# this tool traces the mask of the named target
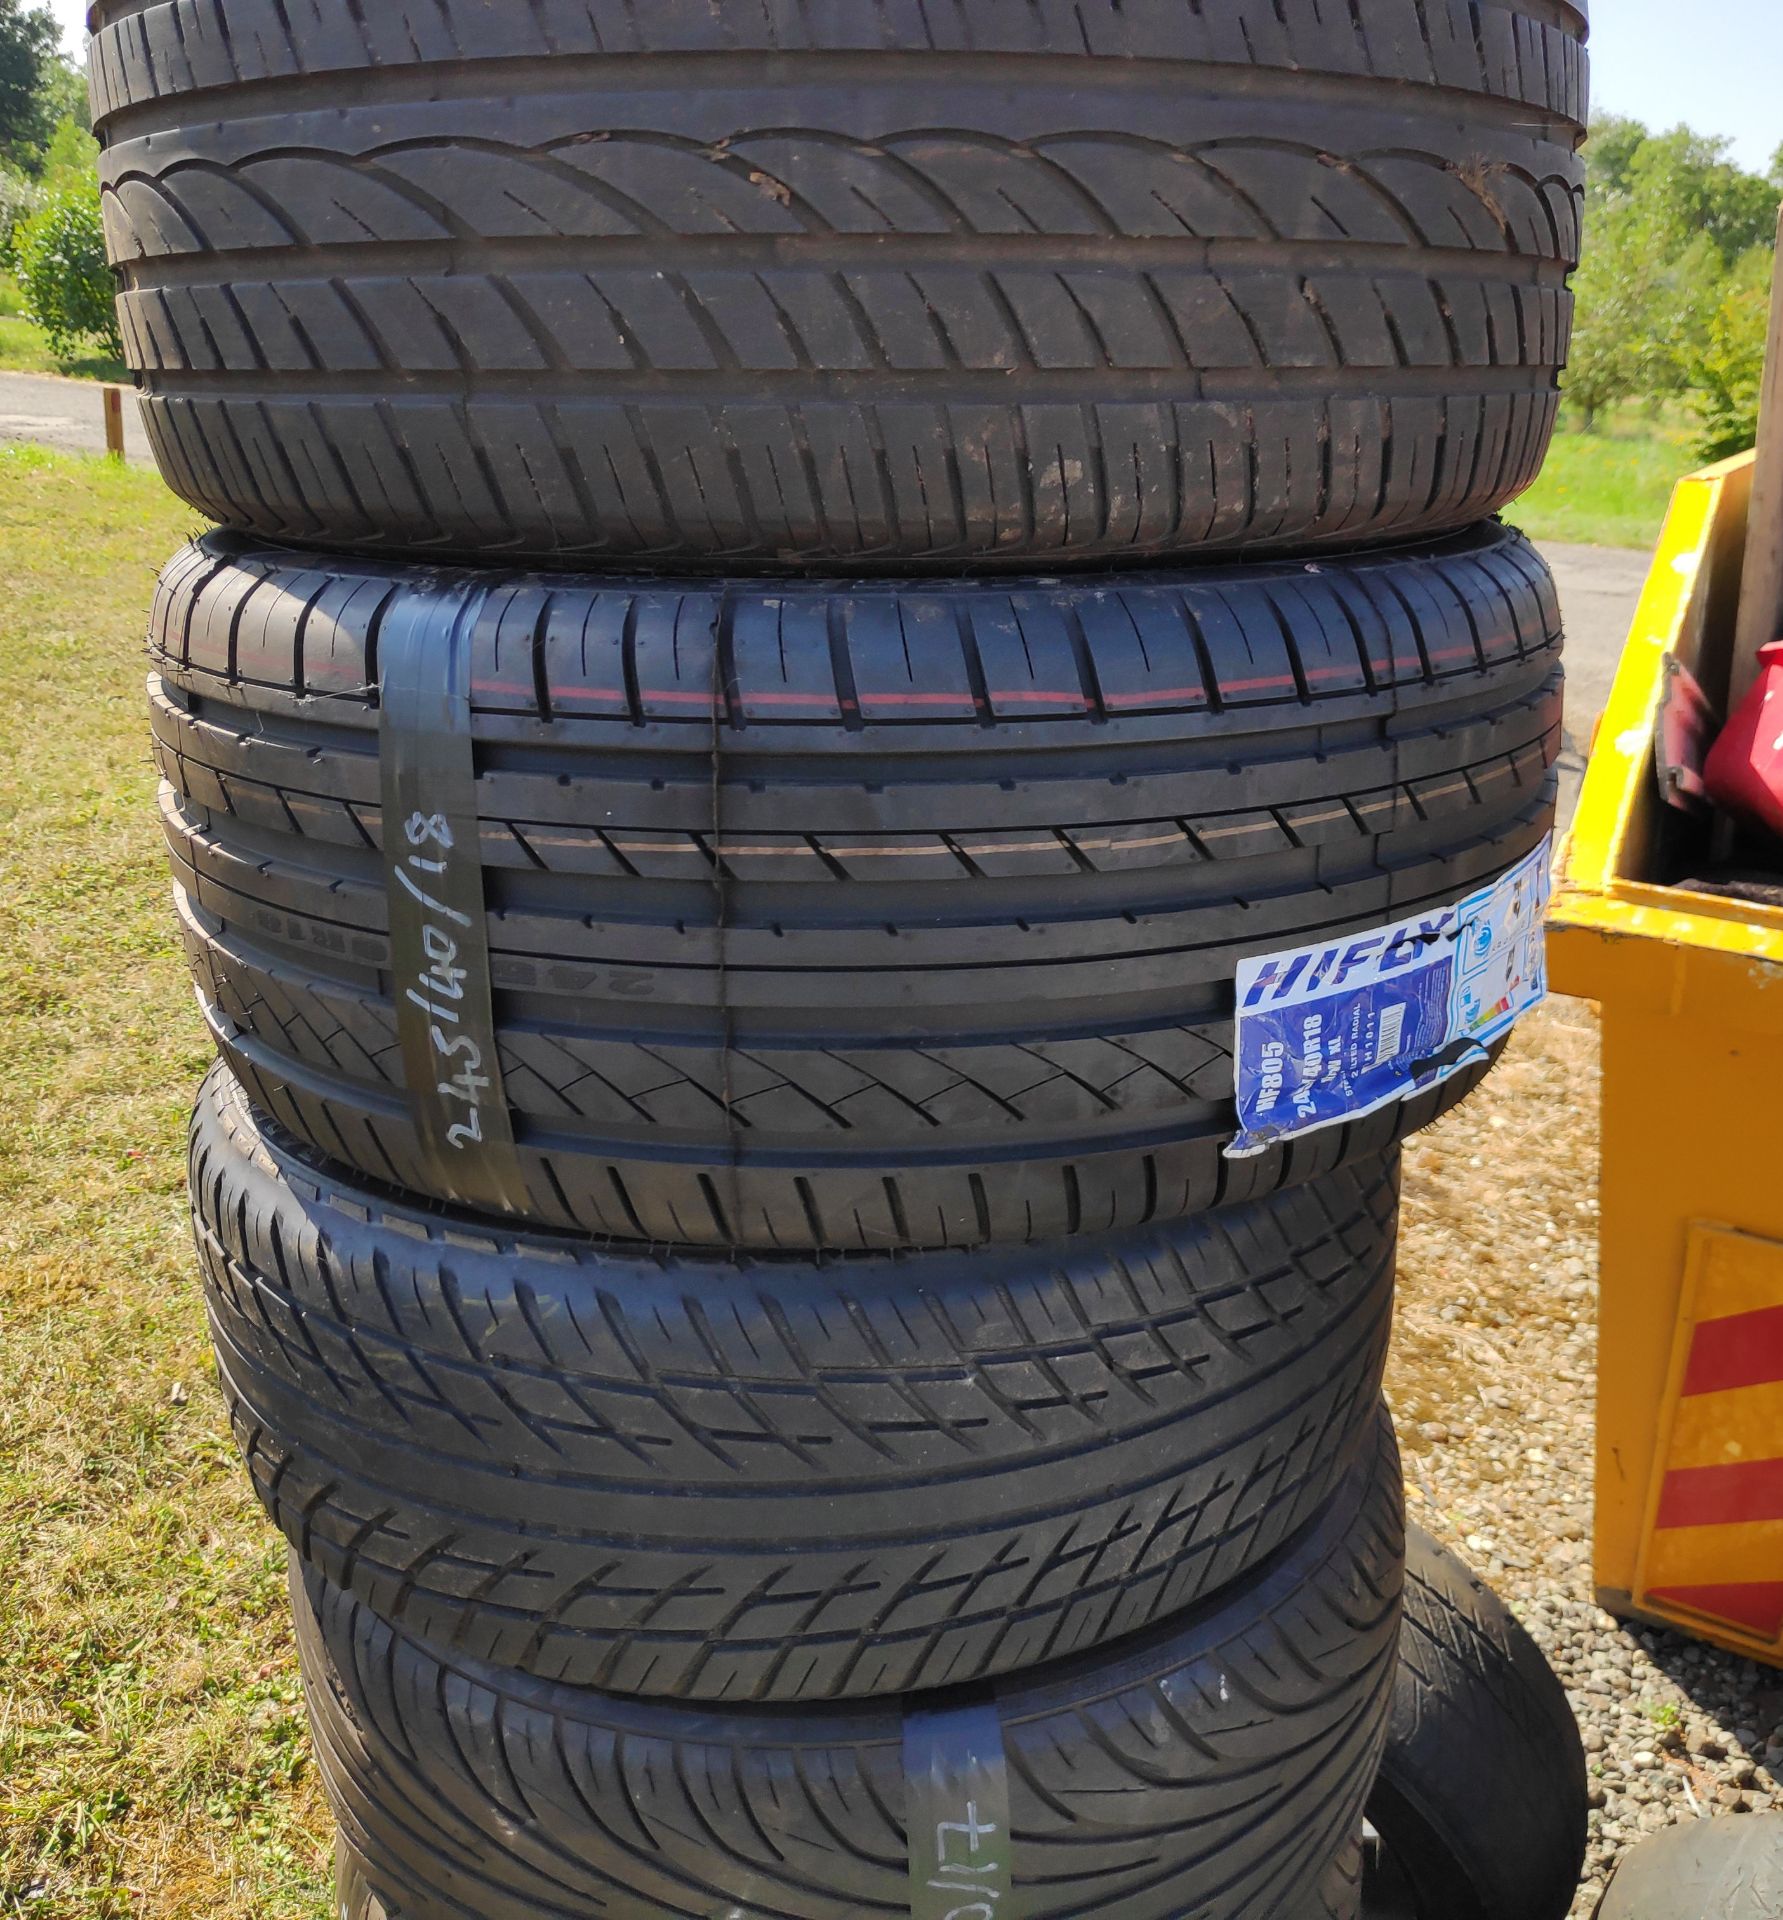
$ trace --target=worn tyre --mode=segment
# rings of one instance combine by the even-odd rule
[[[1365,1920],[1365,1857],[1362,1837],[1358,1835],[1349,1843],[1332,1863],[1307,1910],[1305,1920]],[[1298,1920],[1298,1916],[1289,1915],[1284,1920]]]
[[[1492,1592],[1459,1560],[1416,1526],[1409,1529],[1404,1621],[1388,1746],[1368,1813],[1380,1837],[1384,1867],[1407,1891],[1418,1920],[1565,1920],[1577,1894],[1587,1842],[1587,1768],[1579,1731],[1562,1685],[1531,1638]]]
[[[235,1085],[215,1069],[194,1116],[191,1186],[215,1344],[236,1431],[262,1499],[303,1557],[420,1638],[550,1677],[633,1692],[729,1700],[817,1699],[933,1688],[1036,1664],[1134,1631],[1238,1580],[1326,1505],[1373,1425],[1390,1319],[1398,1181],[1392,1157],[1214,1217],[1063,1249],[831,1261],[685,1259],[600,1251],[563,1237],[492,1230],[347,1184],[253,1119]]]
[[[597,1236],[687,1245],[842,1250],[1038,1241],[1182,1216],[1383,1152],[1473,1085],[1477,1069],[1404,1106],[1233,1162],[1232,987],[1239,958],[1371,928],[1459,897],[1531,852],[1551,826],[1561,726],[1560,627],[1551,579],[1522,536],[1496,526],[1420,553],[1154,576],[1128,583],[724,589],[385,570],[209,538],[170,567],[154,620],[152,705],[179,908],[201,999],[225,1056],[259,1105],[327,1154],[377,1180],[475,1206],[493,1203],[428,1156],[420,1130],[433,1087],[407,1073],[399,1023],[417,1018],[394,973],[382,819],[377,646],[418,594],[465,604],[481,872],[502,1116],[514,1135],[518,1212]]]
[[[337,1841],[335,1853],[335,1895],[333,1920],[404,1920],[404,1916],[373,1891],[362,1866],[342,1836]]]
[[[1650,1836],[1624,1858],[1596,1912],[1596,1920],[1775,1920],[1783,1911],[1783,1815],[1769,1814],[1731,1819],[1699,1820]]]
[[[1230,1596],[1111,1648],[976,1689],[877,1705],[757,1709],[682,1706],[552,1685],[428,1649],[313,1572],[293,1584],[319,1765],[344,1833],[369,1885],[402,1920],[535,1920],[595,1912],[614,1919],[850,1920],[912,1914],[912,1799],[905,1754],[929,1755],[945,1730],[933,1716],[969,1714],[987,1775],[1004,1756],[1011,1845],[996,1912],[1020,1920],[1280,1920],[1308,1909],[1330,1865],[1352,1846],[1385,1728],[1396,1640],[1403,1551],[1398,1460],[1384,1426],[1327,1514]]]
[[[768,0],[753,6],[635,0],[402,0],[373,9],[282,0],[108,0],[94,9],[93,89],[123,333],[162,470],[183,497],[220,521],[278,540],[471,556],[752,566],[1066,564],[1345,545],[1455,530],[1491,513],[1535,478],[1555,419],[1578,250],[1586,85],[1583,11],[1562,0],[1225,0],[1213,9],[1174,0]]]

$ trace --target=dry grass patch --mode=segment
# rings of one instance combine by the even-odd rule
[[[250,1499],[215,1391],[184,1203],[184,1116],[210,1053],[173,937],[147,737],[142,639],[156,568],[192,529],[192,516],[154,477],[105,463],[11,449],[0,459],[0,1011],[0,1566],[0,1915],[45,1920],[282,1920],[324,1912],[326,1820],[310,1773],[282,1586],[283,1555]]]

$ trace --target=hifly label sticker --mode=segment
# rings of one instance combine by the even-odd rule
[[[1237,977],[1236,1090],[1241,1132],[1226,1151],[1230,1158],[1255,1156],[1281,1141],[1368,1115],[1433,1088],[1485,1057],[1487,1049],[1547,995],[1544,923],[1550,892],[1551,838],[1499,880],[1450,907],[1431,909],[1381,929],[1241,962]]]

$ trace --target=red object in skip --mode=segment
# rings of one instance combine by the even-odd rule
[[[1783,642],[1772,642],[1759,651],[1759,678],[1718,739],[1705,765],[1704,778],[1711,799],[1722,809],[1783,839]]]

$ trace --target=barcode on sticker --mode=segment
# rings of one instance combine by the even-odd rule
[[[1378,1066],[1398,1055],[1401,1046],[1407,1003],[1399,1002],[1387,1009],[1380,1018],[1373,1065]]]

